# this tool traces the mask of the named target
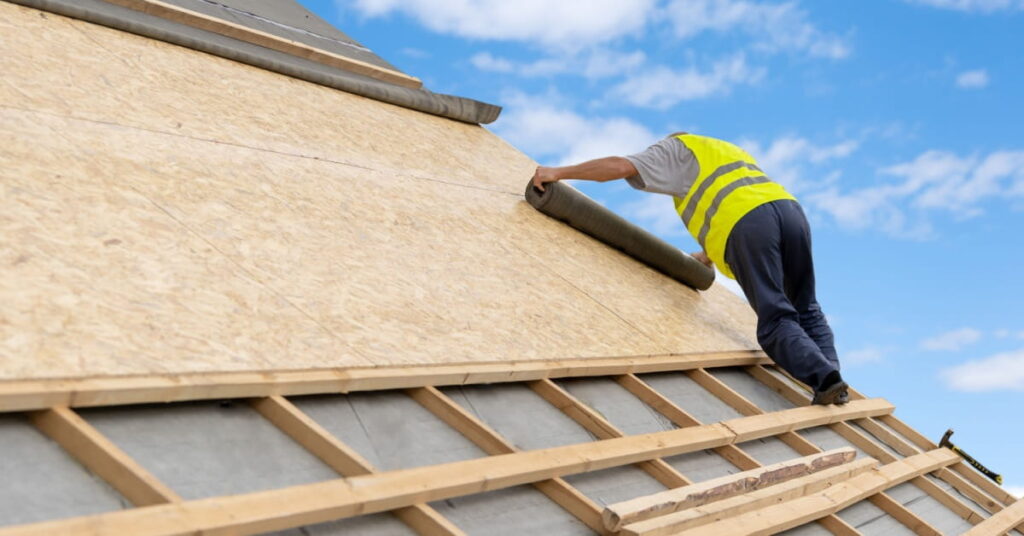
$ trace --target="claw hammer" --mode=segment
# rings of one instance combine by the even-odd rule
[[[965,452],[960,448],[950,442],[949,439],[954,432],[953,429],[947,429],[938,446],[948,448],[960,456],[973,467],[983,474],[997,483],[1002,486],[1003,481],[1003,477],[990,470]]]

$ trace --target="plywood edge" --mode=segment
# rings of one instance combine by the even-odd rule
[[[357,391],[524,381],[554,378],[614,375],[638,372],[658,372],[708,367],[744,366],[768,362],[762,353],[748,350],[737,351],[609,357],[591,357],[548,360],[492,361],[394,366],[291,370],[274,370],[118,376],[101,376],[81,378],[16,380],[0,380],[0,412],[40,410],[55,406],[86,407],[231,398],[252,398],[276,395],[296,395],[342,393]]]

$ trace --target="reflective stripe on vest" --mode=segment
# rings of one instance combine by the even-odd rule
[[[732,229],[741,218],[756,207],[769,202],[782,199],[796,199],[780,185],[770,180],[757,165],[753,157],[735,145],[717,139],[689,134],[675,136],[690,149],[697,159],[699,166],[698,177],[684,198],[674,197],[675,207],[687,228],[722,273],[728,277],[735,278],[724,258],[727,241]]]

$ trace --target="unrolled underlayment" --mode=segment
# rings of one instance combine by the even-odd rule
[[[533,210],[522,198],[522,186],[536,164],[483,128],[422,114],[157,41],[7,3],[0,3],[0,260],[6,277],[0,278],[0,378],[74,377],[91,375],[306,368],[642,355],[756,348],[749,307],[719,285],[699,294]]]

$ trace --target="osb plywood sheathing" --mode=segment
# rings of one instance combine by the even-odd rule
[[[894,407],[883,399],[854,401],[845,406],[797,408],[767,415],[740,418],[704,426],[489,457],[439,465],[367,475],[276,490],[163,505],[0,530],[0,535],[87,532],[113,534],[188,534],[207,531],[229,531],[237,533],[260,533],[400,508],[431,501],[488,491],[684,453],[850,419],[891,413]]]

